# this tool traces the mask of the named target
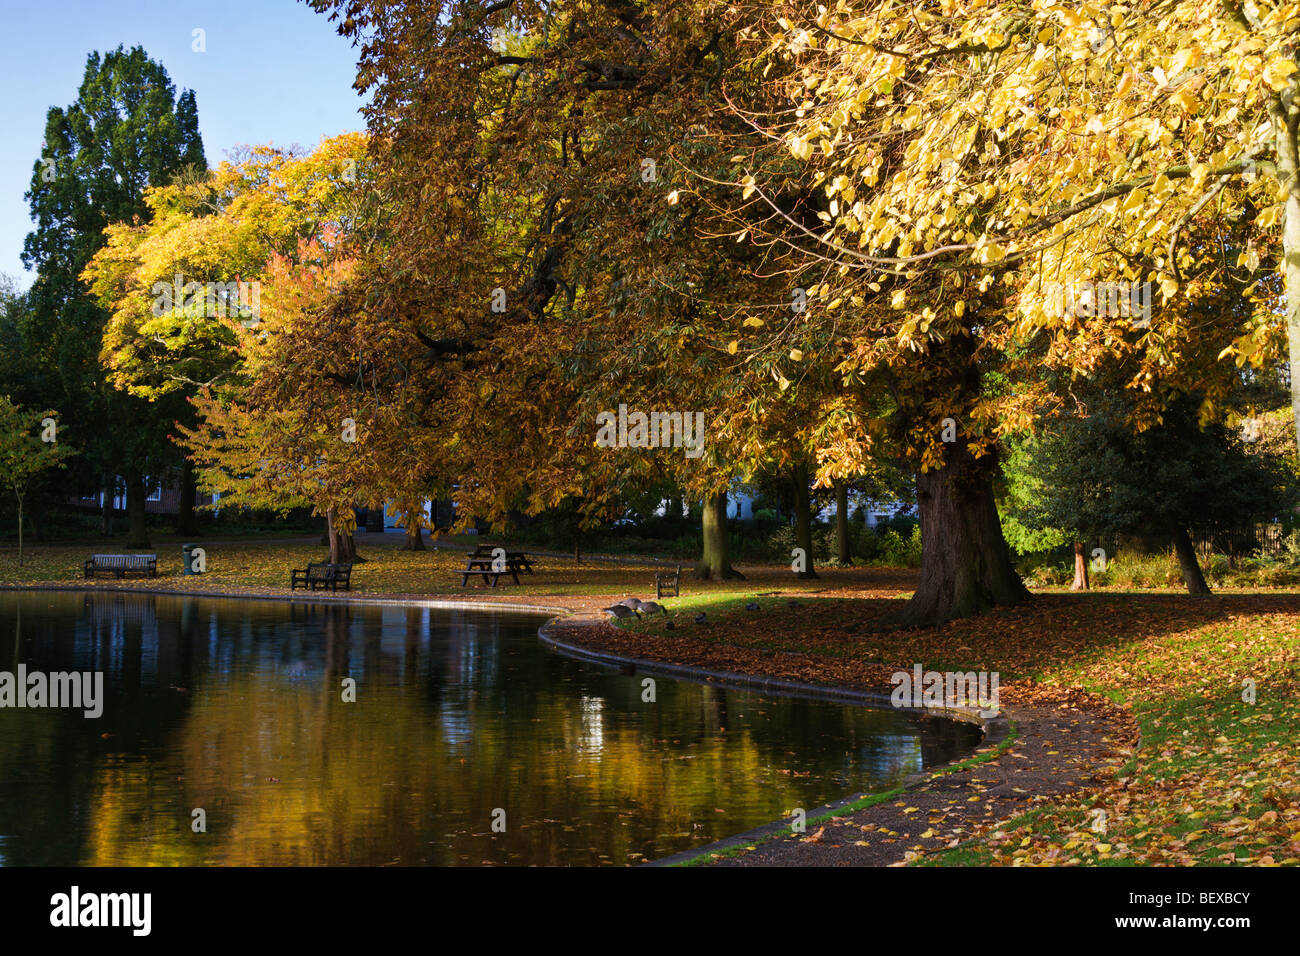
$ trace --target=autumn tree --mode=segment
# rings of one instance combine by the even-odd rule
[[[822,191],[821,222],[812,227],[787,212],[788,184],[756,169],[734,178],[742,200],[735,220],[769,210],[781,228],[762,231],[806,262],[826,266],[808,307],[824,322],[839,314],[847,332],[842,367],[886,373],[897,408],[891,429],[917,466],[923,549],[921,582],[901,622],[930,623],[1023,599],[1026,593],[1010,564],[992,493],[1002,437],[1031,429],[1046,399],[1046,384],[1027,374],[1018,393],[986,390],[987,377],[1025,363],[1087,371],[1104,358],[1131,358],[1132,383],[1148,397],[1138,416],[1158,417],[1158,397],[1178,392],[1179,379],[1205,367],[1187,352],[1265,362],[1278,335],[1268,284],[1252,274],[1281,261],[1296,182],[1286,158],[1294,143],[1296,4],[1209,7],[1185,2],[1142,8],[953,1],[932,9],[894,5],[785,6],[754,37],[754,61],[794,63],[797,75],[772,81],[787,97],[782,112],[751,119],[806,166],[805,181]],[[1211,277],[1234,285],[1256,307],[1234,326],[1193,324],[1185,304],[1188,284]],[[1214,236],[1245,227],[1251,236],[1229,257]],[[1098,289],[1110,289],[1115,308],[1076,308]],[[1223,397],[1209,391],[1208,408]]]
[[[239,370],[242,358],[234,325],[254,326],[259,320],[262,283],[273,255],[289,261],[298,254],[300,242],[319,239],[329,229],[337,236],[351,235],[367,201],[364,135],[349,134],[327,139],[308,154],[262,146],[246,149],[238,161],[222,163],[216,170],[145,190],[148,219],[114,223],[105,230],[107,242],[89,262],[82,276],[109,315],[99,357],[114,387],[133,397],[146,400],[155,411],[192,426],[194,419],[187,399],[203,389],[221,387]],[[195,483],[184,459],[182,531],[192,526]]]

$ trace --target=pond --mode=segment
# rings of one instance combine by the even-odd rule
[[[102,672],[102,715],[88,718],[82,708],[0,706],[0,865],[626,865],[664,857],[854,793],[890,789],[907,775],[963,755],[979,741],[976,727],[947,720],[655,677],[652,702],[641,675],[563,657],[537,639],[540,616],[508,612],[127,594],[104,592],[0,592],[0,675],[86,672]]]

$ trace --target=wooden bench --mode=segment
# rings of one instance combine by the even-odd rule
[[[131,574],[137,573],[145,577],[157,577],[157,555],[113,555],[99,554],[92,556],[83,563],[84,578],[94,578],[100,571],[112,574],[114,578],[122,579]]]
[[[678,565],[673,573],[662,572],[656,573],[656,598],[661,599],[665,597],[679,597],[680,582],[682,566]]]
[[[291,569],[291,591],[301,587],[312,591],[325,589],[333,591],[341,590],[350,590],[351,563],[332,564],[328,562],[309,563],[306,569]]]

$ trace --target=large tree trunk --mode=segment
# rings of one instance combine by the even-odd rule
[[[126,477],[127,496],[128,538],[126,548],[146,548],[150,547],[146,523],[146,509],[145,502],[147,491],[143,476],[138,474],[131,474]]]
[[[852,559],[849,535],[848,493],[847,483],[838,480],[835,484],[836,512],[837,559],[840,566],[852,565]]]
[[[702,511],[702,556],[696,567],[696,573],[700,578],[717,580],[732,579],[743,579],[744,575],[731,568],[728,555],[729,545],[726,519],[727,497],[725,492],[712,496],[704,501]]]
[[[1074,580],[1071,586],[1071,590],[1089,590],[1090,588],[1088,568],[1085,555],[1085,546],[1083,542],[1075,541],[1073,545],[1074,553],[1074,565],[1075,569]]]
[[[182,463],[178,513],[176,527],[176,533],[183,537],[191,537],[197,534],[196,508],[197,502],[197,484],[192,462],[187,458]]]
[[[24,560],[24,540],[23,531],[24,507],[23,496],[17,495],[18,513],[18,566],[23,568]]]
[[[905,627],[936,626],[952,619],[977,614],[995,607],[1015,605],[1031,596],[1013,567],[997,514],[991,478],[997,467],[994,455],[976,460],[963,441],[944,445],[945,465],[917,476],[917,486],[922,545],[920,580],[912,599],[890,622]]]
[[[810,579],[818,577],[813,564],[813,556],[811,518],[811,506],[807,465],[799,464],[791,467],[790,472],[796,522],[795,535],[797,547],[803,550],[806,564],[803,571],[796,573],[800,579]]]
[[[1184,581],[1190,594],[1200,596],[1210,595],[1211,591],[1208,586],[1199,565],[1194,547],[1185,528],[1177,528],[1173,534],[1173,543]]]
[[[1300,441],[1300,79],[1293,73],[1289,94],[1279,94],[1271,98],[1270,106],[1276,150],[1277,181],[1286,187],[1283,215],[1282,251],[1283,255],[1282,270],[1286,295],[1286,320],[1289,350],[1290,385],[1297,440]]]
[[[329,541],[331,563],[354,563],[357,557],[354,537],[350,531],[343,530],[337,507],[331,506],[327,510],[327,533]]]

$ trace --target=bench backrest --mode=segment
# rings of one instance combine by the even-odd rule
[[[106,555],[98,554],[91,557],[92,562],[98,567],[114,569],[125,568],[147,567],[156,562],[156,555]]]

